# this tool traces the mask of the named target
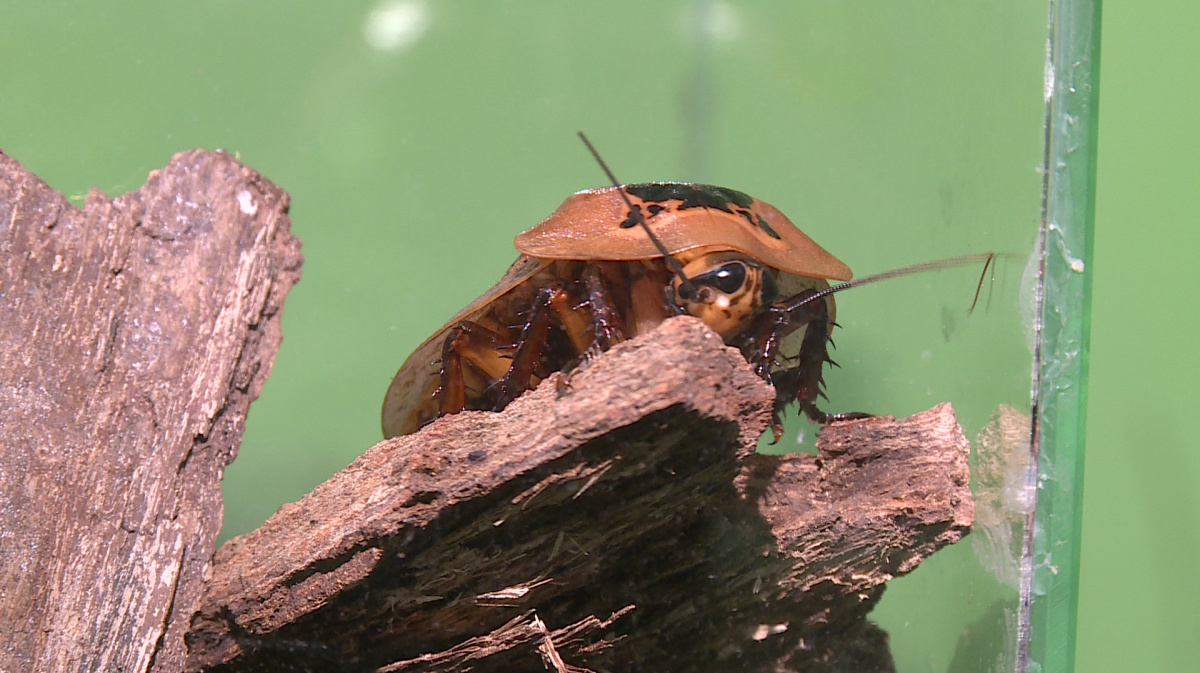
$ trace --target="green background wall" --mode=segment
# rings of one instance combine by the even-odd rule
[[[79,203],[91,185],[115,195],[136,188],[177,150],[225,147],[293,194],[293,230],[304,240],[305,275],[286,303],[283,347],[226,481],[227,533],[245,532],[376,442],[378,405],[391,374],[412,347],[494,280],[511,259],[512,234],[544,217],[571,191],[603,182],[572,134],[586,128],[624,180],[701,179],[745,190],[778,206],[860,273],[939,256],[989,249],[1025,252],[1036,223],[1045,6],[1037,1],[735,4],[611,2],[582,12],[561,3],[413,2],[372,3],[128,3],[101,5],[0,3],[0,147]],[[1188,670],[1200,659],[1191,604],[1200,587],[1192,568],[1200,546],[1200,464],[1178,418],[1198,400],[1191,292],[1198,284],[1185,268],[1197,246],[1197,41],[1192,33],[1200,11],[1185,2],[1109,3],[1104,9],[1091,387],[1078,671]],[[965,318],[967,274],[934,276],[867,290],[841,301],[838,359],[847,367],[830,378],[832,408],[910,413],[951,398],[972,436],[997,403],[1027,400],[1028,355],[1016,306],[1020,263],[1002,270],[992,310]],[[881,609],[903,671],[947,671],[960,627],[1005,590],[973,570],[969,547],[959,544],[894,586]],[[950,590],[943,602],[919,599]]]

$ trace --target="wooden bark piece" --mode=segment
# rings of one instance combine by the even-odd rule
[[[183,637],[198,600],[221,520],[220,476],[240,443],[245,414],[267,375],[280,340],[279,314],[285,294],[300,274],[299,242],[289,233],[288,194],[225,154],[195,151],[178,154],[166,168],[152,172],[141,190],[112,199],[93,189],[79,210],[9,157],[0,152],[0,427],[4,449],[0,459],[0,671],[178,671],[185,655]]]
[[[419,433],[382,442],[296,504],[286,505],[258,530],[227,543],[217,552],[212,578],[189,637],[188,670],[489,671],[589,668],[593,670],[888,670],[887,637],[864,620],[889,577],[911,570],[924,556],[968,532],[972,515],[966,464],[967,444],[947,404],[904,421],[882,418],[830,426],[820,436],[821,456],[765,457],[752,452],[769,419],[773,392],[750,372],[743,358],[694,318],[671,319],[647,336],[614,347],[567,380],[552,378],[499,413],[468,412],[441,419]]]

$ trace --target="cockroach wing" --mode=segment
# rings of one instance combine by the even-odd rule
[[[629,260],[661,257],[661,253],[633,218],[618,189],[624,189],[632,204],[641,209],[648,225],[671,254],[698,248],[739,251],[781,271],[805,277],[844,280],[853,278],[849,267],[814,242],[773,206],[736,191],[711,186],[682,183],[651,183],[585,190],[570,196],[547,220],[517,236],[514,244],[522,253],[539,258],[582,260]]]
[[[429,338],[414,350],[395,375],[386,394],[382,410],[382,426],[384,437],[388,438],[412,432],[418,429],[418,421],[415,413],[436,389],[440,378],[440,362],[442,346],[447,331],[460,322],[475,320],[485,313],[492,303],[551,264],[553,260],[521,255],[495,285],[460,312]]]

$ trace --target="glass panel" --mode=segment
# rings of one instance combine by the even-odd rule
[[[1073,672],[1078,580],[1083,457],[1091,297],[1091,272],[1100,12],[1098,2],[1053,2],[1048,76],[1046,210],[1038,247],[1043,250],[1039,289],[1038,350],[1036,356],[1035,408],[1038,433],[1035,440],[1037,500],[1034,527],[1026,537],[1021,601],[1030,607],[1020,630],[1020,671]]]

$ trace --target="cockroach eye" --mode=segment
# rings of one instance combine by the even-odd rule
[[[732,295],[738,292],[743,286],[746,280],[747,272],[745,264],[739,261],[730,261],[713,270],[699,275],[692,279],[695,284],[710,286],[726,294]]]

